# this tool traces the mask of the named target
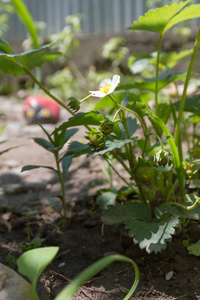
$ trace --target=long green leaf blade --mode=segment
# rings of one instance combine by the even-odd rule
[[[21,255],[17,262],[18,269],[21,274],[27,277],[31,281],[32,287],[32,296],[34,295],[35,296],[36,294],[36,285],[39,277],[45,269],[55,257],[59,249],[58,247],[43,247],[45,248],[40,248],[31,250],[26,252]],[[35,299],[35,297],[32,297],[32,299]]]
[[[32,38],[33,42],[35,48],[39,47],[38,35],[36,29],[34,25],[34,22],[31,15],[28,10],[26,6],[22,0],[12,0],[12,2],[16,10],[16,12],[23,23],[29,32]]]
[[[136,289],[139,282],[139,271],[137,265],[130,259],[124,256],[120,255],[112,255],[107,257],[106,257],[99,260],[90,266],[86,269],[71,282],[67,287],[63,289],[55,299],[56,300],[68,300],[72,299],[73,296],[77,289],[90,279],[92,277],[99,273],[100,271],[115,261],[122,261],[127,262],[132,264],[135,270],[135,280],[133,285],[126,297],[125,296],[124,300],[128,300],[132,295]]]

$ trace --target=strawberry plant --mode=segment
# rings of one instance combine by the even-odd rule
[[[59,163],[65,159],[85,155],[93,158],[100,156],[107,161],[108,165],[119,177],[126,184],[118,189],[110,187],[105,194],[102,190],[98,202],[103,209],[103,222],[110,224],[122,223],[128,231],[134,242],[149,253],[153,252],[157,253],[166,248],[177,228],[184,228],[189,219],[200,220],[200,211],[198,191],[199,185],[199,137],[196,130],[199,119],[199,94],[193,95],[187,98],[187,92],[190,80],[194,74],[192,72],[200,42],[200,31],[199,29],[193,49],[185,50],[178,53],[162,53],[162,42],[167,31],[181,22],[200,17],[200,4],[189,5],[189,0],[184,2],[174,3],[148,12],[128,28],[132,30],[150,31],[158,34],[158,45],[157,52],[152,54],[141,54],[129,57],[128,66],[134,76],[122,75],[115,74],[112,79],[108,78],[101,81],[98,90],[94,85],[94,90],[90,91],[88,96],[80,100],[70,96],[67,103],[65,103],[52,94],[32,73],[33,68],[60,56],[57,52],[51,52],[47,54],[42,51],[54,45],[56,42],[33,49],[16,55],[3,41],[0,45],[0,68],[5,72],[15,75],[28,74],[34,82],[46,93],[70,113],[72,117],[55,129],[51,135],[47,134],[49,141],[36,139],[34,141],[47,150],[52,152],[56,158],[58,174],[62,180],[62,191],[64,183],[64,177],[59,170]],[[63,141],[71,128],[83,125],[86,129],[86,142],[82,143],[78,141],[72,141],[64,155],[59,156],[58,153],[63,146]],[[193,132],[192,146],[185,157],[183,152],[182,123],[186,133],[188,124],[193,124]],[[162,101],[165,96],[164,88],[173,83],[176,87],[180,81],[185,82],[182,95]],[[185,73],[175,73],[174,68],[179,61],[191,54],[190,63]],[[93,97],[96,104],[94,111],[80,112],[82,102]],[[196,194],[190,188],[191,183],[196,184]],[[66,162],[63,169],[65,175],[70,162]],[[116,162],[121,165],[123,172],[118,172]],[[34,38],[35,36],[33,28],[29,26]],[[185,113],[192,113],[189,117],[185,118]],[[36,168],[32,166],[25,169]],[[148,77],[143,76],[148,73]],[[96,98],[101,98],[97,102]]]

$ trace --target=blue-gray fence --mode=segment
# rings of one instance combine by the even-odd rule
[[[43,21],[47,24],[46,35],[58,32],[64,28],[66,16],[80,13],[83,15],[82,26],[83,33],[93,33],[93,32],[102,34],[119,33],[126,31],[126,28],[131,25],[134,21],[138,20],[139,16],[144,14],[149,8],[146,3],[146,0],[24,0],[35,21]],[[10,18],[10,29],[8,35],[8,39],[22,39],[26,37],[26,31],[16,15],[14,13]],[[164,0],[158,5],[167,4]],[[196,0],[196,4],[200,1]]]

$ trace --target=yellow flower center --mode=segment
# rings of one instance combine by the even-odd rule
[[[100,86],[100,91],[106,94],[107,92],[108,94],[108,90],[109,91],[111,87],[111,83],[109,84],[105,84],[104,86]]]

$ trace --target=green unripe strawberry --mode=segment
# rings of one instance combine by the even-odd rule
[[[104,146],[105,142],[105,138],[102,133],[95,128],[93,128],[92,126],[91,131],[87,132],[88,137],[86,137],[89,141],[92,147],[93,145],[93,148],[100,148]]]
[[[69,102],[68,103],[68,107],[70,107],[73,111],[77,112],[80,108],[80,103],[76,98],[72,97],[71,96],[68,100]]]
[[[152,187],[155,183],[155,171],[152,163],[148,161],[144,160],[140,158],[135,169],[134,174],[135,179],[137,183],[142,183],[146,185],[151,185]]]
[[[106,120],[101,124],[99,128],[100,130],[103,134],[104,135],[108,135],[112,133],[113,131],[114,123],[111,121],[107,119],[108,120]]]
[[[197,159],[199,159],[200,157],[200,146],[195,146],[193,149],[193,157]]]

